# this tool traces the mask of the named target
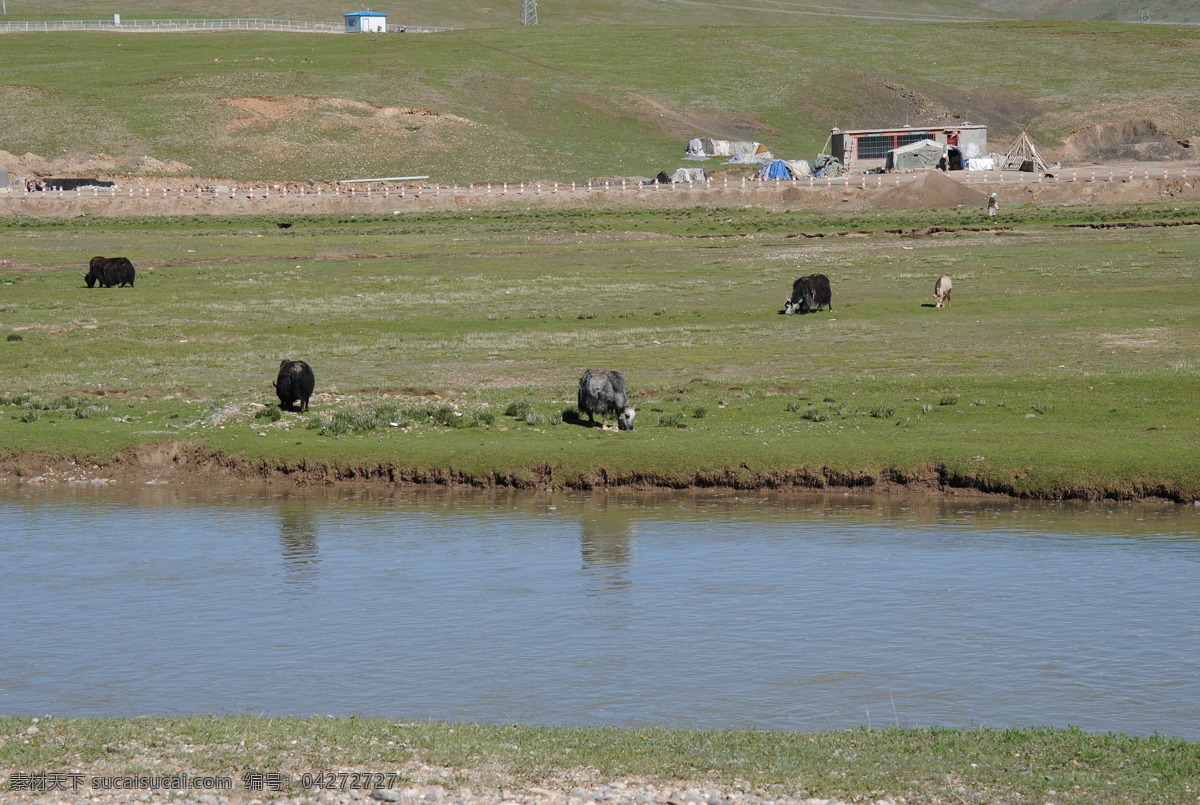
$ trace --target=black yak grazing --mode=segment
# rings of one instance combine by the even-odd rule
[[[804,314],[821,310],[825,305],[832,311],[830,282],[826,275],[819,273],[799,278],[794,281],[792,295],[785,300],[785,313],[790,314],[799,313]]]
[[[136,272],[131,262],[125,257],[106,258],[102,256],[96,256],[90,259],[88,273],[84,274],[85,282],[90,289],[98,283],[101,288],[114,287],[134,286]]]
[[[309,401],[315,386],[315,378],[312,368],[305,362],[301,360],[285,360],[281,361],[278,377],[274,383],[277,395],[280,401],[280,408],[286,410],[297,410],[296,401],[300,403],[298,411],[307,411],[309,407]]]
[[[585,372],[579,382],[577,401],[579,411],[588,415],[589,422],[594,425],[594,415],[599,414],[602,419],[601,428],[607,428],[607,416],[616,415],[618,429],[632,431],[635,409],[628,404],[625,381],[621,374],[617,371],[591,369]]]

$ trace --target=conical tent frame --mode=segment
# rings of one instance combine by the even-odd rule
[[[1005,156],[1000,166],[1000,170],[1020,170],[1026,162],[1032,163],[1033,170],[1046,172],[1049,168],[1026,130],[1022,129],[1016,141]]]

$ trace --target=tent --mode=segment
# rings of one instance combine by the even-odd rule
[[[684,182],[688,183],[695,182],[703,182],[707,181],[708,177],[707,171],[702,168],[678,168],[671,177],[671,182]]]
[[[904,171],[936,170],[946,153],[946,146],[934,140],[925,139],[888,151],[885,163],[885,170]]]
[[[1027,130],[1022,129],[1021,133],[1001,162],[1000,170],[1016,170],[1029,172],[1038,171],[1046,172],[1050,169],[1042,158],[1036,146],[1028,134]]]
[[[803,178],[813,175],[813,168],[807,160],[771,160],[762,165],[756,177],[761,180],[789,180]]]
[[[785,163],[792,174],[793,178],[804,178],[813,175],[813,169],[808,160],[785,160]]]
[[[758,142],[717,140],[709,138],[697,138],[690,140],[685,154],[692,157],[731,156],[751,156],[770,151],[765,146]]]
[[[787,163],[783,160],[774,160],[763,165],[757,174],[757,178],[761,180],[792,180],[793,174]]]
[[[842,175],[842,166],[833,156],[826,154],[819,154],[816,159],[808,163],[810,167],[811,175],[820,178],[835,178]]]

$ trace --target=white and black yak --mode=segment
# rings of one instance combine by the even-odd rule
[[[286,410],[297,410],[296,402],[299,402],[299,411],[307,411],[309,407],[309,401],[315,386],[315,378],[312,368],[305,362],[301,360],[285,360],[281,361],[278,377],[274,383],[277,395],[280,401],[280,408]]]
[[[98,283],[101,288],[114,287],[134,286],[136,272],[131,262],[125,257],[108,258],[101,256],[96,256],[90,259],[88,273],[84,274],[85,282],[90,289]]]
[[[936,280],[934,296],[935,302],[935,308],[950,307],[952,292],[952,282],[950,276],[942,275]]]
[[[804,314],[820,310],[826,306],[832,312],[831,295],[831,289],[829,278],[824,274],[819,273],[795,279],[791,296],[785,299],[785,314],[799,313]]]
[[[628,404],[625,380],[619,371],[589,369],[580,378],[577,399],[578,410],[582,414],[586,413],[591,424],[595,424],[594,415],[601,415],[601,428],[607,428],[607,416],[616,415],[618,429],[632,431],[635,412],[634,407]]]

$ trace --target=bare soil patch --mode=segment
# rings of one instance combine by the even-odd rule
[[[1065,162],[1157,162],[1195,159],[1196,153],[1189,141],[1176,138],[1165,131],[1153,120],[1145,118],[1110,121],[1075,130],[1065,138],[1062,146],[1046,149],[1048,157]]]

